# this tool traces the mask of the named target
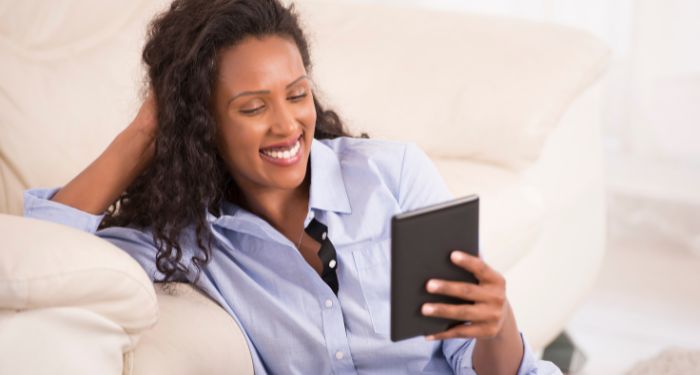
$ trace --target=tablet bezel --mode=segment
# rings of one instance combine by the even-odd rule
[[[391,324],[390,337],[393,342],[417,336],[438,333],[465,322],[424,316],[420,311],[422,304],[427,302],[446,303],[469,303],[450,297],[432,294],[425,291],[425,284],[430,278],[471,282],[478,282],[471,273],[453,264],[448,257],[453,250],[461,250],[478,257],[479,239],[479,197],[475,194],[395,215],[391,222]]]

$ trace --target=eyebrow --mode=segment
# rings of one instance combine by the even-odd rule
[[[239,97],[243,96],[256,95],[260,95],[269,94],[271,90],[260,90],[256,91],[247,91],[241,92],[235,95],[228,100],[227,105],[228,106],[231,102]],[[285,86],[285,88],[288,88],[292,86],[300,81],[304,79],[308,79],[310,78],[306,75],[302,75],[290,83]]]

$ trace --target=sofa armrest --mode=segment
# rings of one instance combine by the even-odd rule
[[[153,285],[136,261],[123,251],[96,236],[57,224],[21,217],[0,214],[0,330],[0,374],[27,374],[47,373],[60,374],[121,374],[123,370],[123,354],[136,345],[141,332],[154,325],[158,316],[157,302]]]
[[[0,309],[17,310],[15,311],[63,307],[81,308],[109,319],[120,326],[127,333],[135,336],[145,329],[154,325],[157,319],[157,301],[152,283],[138,263],[127,254],[110,243],[90,234],[57,224],[29,218],[0,214],[0,237],[3,241],[0,257]]]
[[[189,284],[181,283],[159,284],[155,284],[160,311],[160,318],[155,326],[143,334],[137,347],[125,356],[126,375],[177,375],[200,374],[220,375],[231,374],[253,374],[252,358],[242,331],[231,316],[215,302]]]

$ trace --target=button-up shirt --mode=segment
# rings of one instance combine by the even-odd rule
[[[432,342],[420,337],[394,342],[389,339],[390,315],[390,222],[392,215],[453,198],[430,159],[413,144],[342,137],[332,140],[313,140],[310,159],[311,167],[310,201],[305,226],[314,218],[328,227],[328,236],[338,252],[335,267],[340,288],[337,296],[302,256],[293,243],[262,218],[230,202],[224,202],[216,216],[207,212],[207,219],[214,237],[211,259],[196,284],[231,315],[243,330],[257,374],[475,374],[471,364],[475,339],[454,339]],[[93,233],[119,247],[136,259],[152,279],[161,277],[155,266],[156,249],[150,232],[138,228],[116,227],[97,230],[103,216],[86,213],[50,200],[57,189],[33,189],[25,192],[25,215],[60,223]],[[518,374],[560,373],[552,363],[536,360],[523,339],[524,353]],[[180,240],[187,266],[193,271],[191,257],[199,252],[191,227]]]

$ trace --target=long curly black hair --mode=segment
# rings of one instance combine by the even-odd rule
[[[312,71],[308,44],[292,4],[286,7],[277,0],[175,0],[168,10],[152,20],[142,57],[148,71],[148,81],[156,97],[158,129],[155,144],[155,155],[151,163],[110,208],[100,227],[129,226],[150,230],[157,248],[156,266],[164,278],[155,281],[189,280],[190,269],[184,265],[181,239],[186,231],[193,230],[198,249],[191,260],[196,269],[195,284],[211,256],[212,234],[206,219],[207,211],[216,215],[223,199],[229,199],[239,204],[230,192],[238,190],[218,153],[216,143],[217,131],[211,105],[211,98],[217,74],[217,53],[224,48],[231,47],[247,37],[282,36],[294,41],[300,53],[307,72]],[[349,136],[337,114],[333,111],[325,109],[314,95],[314,103],[317,114],[315,139]]]

